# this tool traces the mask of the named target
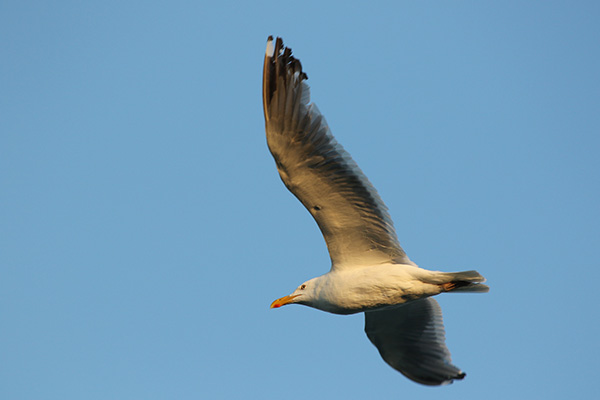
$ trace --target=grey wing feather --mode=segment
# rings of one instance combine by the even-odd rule
[[[466,374],[451,363],[450,353],[445,344],[445,334],[441,309],[436,301],[432,298],[426,298],[404,304],[395,308],[365,312],[365,331],[369,339],[377,348],[382,357],[389,365],[403,374],[410,379],[425,385],[441,385],[450,383],[454,380],[463,379]]]
[[[324,118],[315,105],[310,103],[310,93],[300,61],[293,57],[290,48],[284,48],[282,40],[278,37],[274,45],[270,36],[264,63],[263,82],[263,102],[268,146],[275,160],[281,178],[285,185],[302,203],[314,217],[326,241],[332,262],[332,269],[353,265],[371,265],[390,262],[412,264],[398,243],[392,221],[385,205],[372,185],[349,155],[332,135]]]

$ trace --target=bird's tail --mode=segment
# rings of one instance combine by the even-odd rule
[[[468,271],[451,273],[443,273],[440,275],[445,278],[445,282],[440,284],[443,292],[466,292],[485,293],[489,291],[489,287],[481,283],[485,282],[485,278],[476,271],[472,270]]]

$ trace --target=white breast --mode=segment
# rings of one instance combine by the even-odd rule
[[[408,301],[441,293],[438,285],[424,282],[423,278],[430,272],[411,265],[399,264],[387,264],[375,266],[349,269],[338,271],[331,271],[315,280],[315,298],[310,306],[325,311],[338,314],[349,314],[387,307],[404,303]]]

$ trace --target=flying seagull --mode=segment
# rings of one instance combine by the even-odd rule
[[[267,141],[283,183],[307,209],[316,221],[325,239],[331,260],[331,270],[325,274],[302,283],[290,295],[277,299],[271,305],[271,309],[290,304],[301,304],[335,314],[365,313],[365,333],[387,363],[413,381],[427,385],[442,385],[464,378],[465,373],[451,363],[450,353],[446,346],[441,308],[431,296],[446,292],[487,292],[489,287],[481,283],[486,280],[476,271],[447,273],[422,269],[412,262],[400,246],[387,208],[375,189],[350,156],[334,138],[324,118],[314,103],[310,103],[310,93],[300,61],[293,56],[290,48],[284,47],[282,39],[269,36],[267,43],[263,74],[263,102]]]

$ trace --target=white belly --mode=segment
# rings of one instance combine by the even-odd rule
[[[423,282],[434,273],[411,265],[395,264],[388,264],[379,266],[358,268],[327,273],[319,278],[319,288],[317,292],[317,301],[310,305],[321,310],[338,314],[349,314],[388,307],[405,303],[409,301],[438,294],[441,292],[440,285]]]

